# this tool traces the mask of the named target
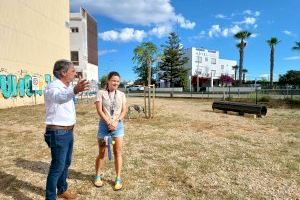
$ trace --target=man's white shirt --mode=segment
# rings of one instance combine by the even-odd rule
[[[75,124],[76,122],[76,116],[75,107],[73,99],[74,95],[75,97],[74,91],[74,87],[70,85],[66,86],[61,80],[57,79],[49,83],[45,89],[44,98],[45,98],[46,118],[46,124],[49,125],[70,126]]]

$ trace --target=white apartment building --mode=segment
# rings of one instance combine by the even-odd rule
[[[204,48],[200,48],[192,47],[193,48],[188,48],[184,50],[185,56],[189,58],[188,62],[185,66],[191,69],[189,75],[191,78],[192,85],[196,86],[198,92],[198,87],[211,85],[209,86],[212,87],[219,84],[219,79],[221,75],[226,75],[230,76],[234,79],[234,71],[233,66],[237,65],[237,61],[233,60],[219,59],[219,51],[213,50],[209,50]],[[198,80],[201,78],[202,82]],[[209,79],[209,85],[208,82]]]
[[[95,19],[91,16],[88,13],[84,8],[80,8],[80,13],[70,13],[70,42],[71,60],[74,64],[77,72],[77,76],[92,81],[98,81],[98,44],[97,27],[97,23]]]

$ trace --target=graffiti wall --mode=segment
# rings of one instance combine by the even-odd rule
[[[41,85],[40,90],[37,90],[33,91],[32,88],[32,76],[30,75],[26,75],[23,77],[16,78],[18,76],[9,74],[10,75],[0,75],[0,98],[1,96],[5,99],[8,99],[12,97],[22,97],[20,98],[26,97],[24,96],[30,97],[35,94],[40,96],[44,93],[42,88],[51,81],[51,75],[47,74],[44,75],[40,82]]]

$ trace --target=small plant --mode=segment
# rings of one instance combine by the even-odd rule
[[[270,96],[263,96],[258,100],[261,102],[270,102],[271,98]]]
[[[233,97],[229,96],[231,97],[226,97],[225,100],[228,101],[232,101],[233,99]]]

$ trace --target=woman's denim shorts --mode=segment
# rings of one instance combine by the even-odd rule
[[[109,131],[108,126],[104,121],[100,120],[99,123],[99,127],[97,135],[97,137],[102,139],[106,136],[111,136],[115,138],[124,136],[124,127],[123,122],[118,122],[118,126],[117,126],[116,130],[112,131]]]

